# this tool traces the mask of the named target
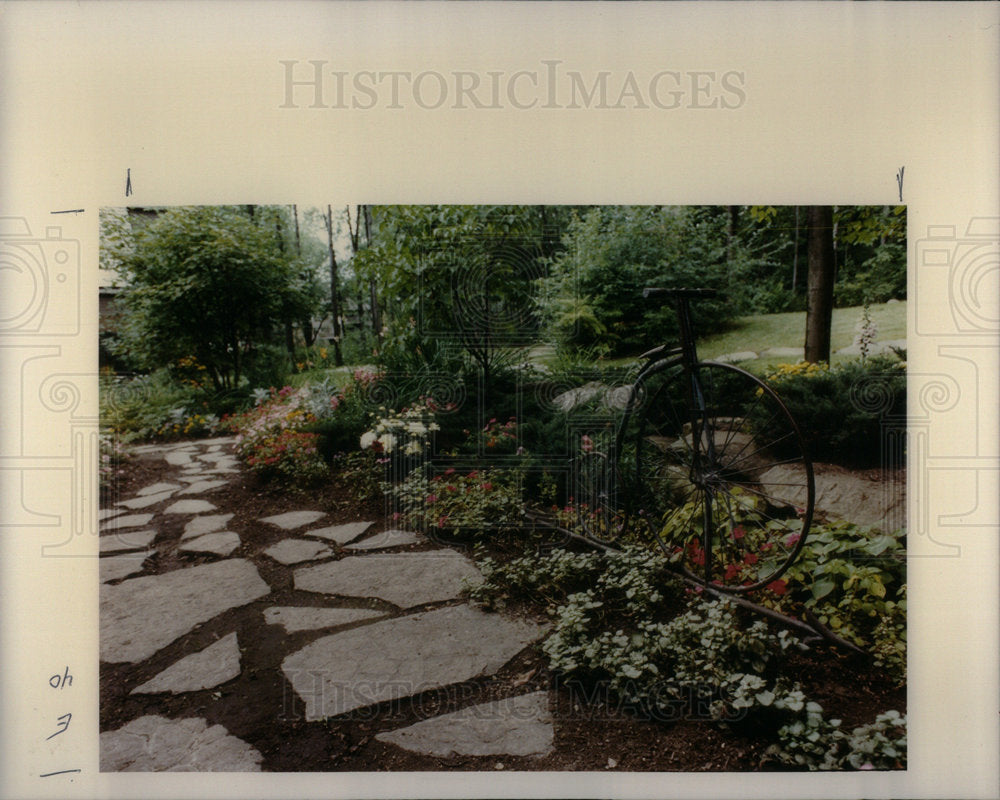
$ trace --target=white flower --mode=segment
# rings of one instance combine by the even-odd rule
[[[419,454],[422,448],[418,440],[411,440],[405,449],[405,454],[410,455]]]
[[[378,438],[378,442],[382,445],[384,452],[389,453],[392,451],[395,446],[395,438],[392,434],[386,433]]]
[[[360,445],[362,449],[369,449],[377,440],[376,434],[371,431],[367,431],[360,437]]]
[[[427,431],[427,427],[421,422],[409,422],[406,427],[409,433],[416,435],[424,435]]]

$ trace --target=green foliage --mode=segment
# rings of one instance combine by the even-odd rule
[[[118,247],[115,251],[127,286],[119,297],[124,310],[117,348],[141,370],[193,356],[203,365],[216,390],[237,388],[245,377],[251,384],[260,379],[262,371],[273,374],[274,366],[262,345],[273,342],[285,326],[309,314],[317,300],[314,281],[302,263],[296,261],[275,232],[274,215],[261,210],[255,219],[233,208],[219,207],[174,208],[161,214],[136,233],[130,248]]]
[[[331,481],[336,485],[349,490],[354,499],[362,504],[383,498],[383,484],[384,468],[378,461],[376,455],[370,452],[355,451],[353,452],[334,452],[329,460]]]
[[[137,376],[122,376],[102,372],[99,390],[101,426],[124,441],[149,439],[168,434],[178,434],[196,412],[195,408],[202,408],[202,413],[208,413],[201,404],[207,402],[197,387],[181,384],[172,378],[168,370],[162,369],[147,375]],[[177,431],[172,430],[175,425],[181,426]]]
[[[371,403],[368,397],[369,388],[380,379],[380,374],[372,370],[357,367],[353,372],[349,381],[339,392],[336,413],[318,416],[316,421],[303,427],[305,431],[318,434],[320,438],[318,446],[324,459],[329,463],[337,453],[347,453],[358,450],[361,445],[361,437],[369,427],[371,412]],[[328,391],[332,395],[335,391],[330,385]]]
[[[117,478],[124,473],[122,468],[128,457],[128,453],[119,437],[112,433],[103,430],[99,435],[99,488],[103,490],[112,487]]]
[[[428,479],[421,469],[416,469],[399,485],[390,489],[405,522],[424,532],[437,530],[457,536],[480,538],[488,533],[519,528],[523,523],[524,507],[516,475],[504,470],[474,470],[464,473],[451,469]]]
[[[883,303],[893,299],[906,299],[906,252],[905,243],[888,243],[878,248],[855,269],[848,268],[842,271],[834,289],[835,304],[839,307],[855,306],[865,303]]]
[[[799,767],[804,766],[812,770],[852,769],[859,770],[905,769],[907,752],[907,719],[894,709],[878,715],[873,723],[855,728],[851,733],[842,731],[838,720],[824,720],[819,704],[809,703],[805,714],[781,727],[778,732],[779,742],[768,749],[768,756],[778,762]]]
[[[385,307],[384,349],[391,358],[410,353],[422,359],[445,358],[456,368],[466,356],[485,374],[495,370],[508,354],[508,347],[529,341],[535,325],[533,302],[534,283],[543,261],[558,245],[558,222],[567,212],[557,207],[529,206],[388,206],[372,208],[376,232],[370,246],[357,253],[352,266],[360,278],[376,280],[380,296],[392,299]]]
[[[500,564],[490,557],[478,562],[485,581],[468,589],[474,600],[496,608],[516,598],[546,603],[555,619],[553,632],[542,645],[551,667],[571,682],[603,682],[620,701],[672,720],[678,703],[683,707],[693,697],[710,712],[710,719],[747,730],[772,740],[767,759],[806,769],[897,769],[906,766],[906,720],[893,710],[879,716],[874,723],[847,733],[840,730],[840,721],[825,718],[821,705],[810,700],[785,670],[786,653],[804,646],[785,630],[774,634],[763,620],[747,622],[730,602],[689,595],[667,571],[664,559],[640,548],[627,547],[620,552],[604,555],[554,550],[545,555],[531,554]]]
[[[327,386],[321,384],[294,389],[288,385],[279,390],[258,390],[255,395],[258,402],[254,408],[226,420],[227,427],[236,432],[236,453],[252,471],[264,480],[297,487],[314,482],[326,475],[327,466],[320,455],[317,444],[318,436],[305,430],[307,426],[336,412],[340,398],[331,394]]]
[[[885,427],[894,420],[901,424],[906,415],[906,364],[893,356],[877,356],[840,364],[831,368],[819,365],[811,369],[803,365],[783,365],[766,376],[798,423],[806,443],[807,450],[814,461],[829,462],[855,467],[870,467],[890,462],[902,465],[901,437],[887,441]],[[764,435],[770,433],[767,420],[752,418]]]
[[[643,286],[702,286],[722,288],[727,281],[725,218],[704,209],[651,207],[598,207],[571,222],[564,238],[565,251],[553,260],[549,277],[541,281],[542,297],[539,308],[551,337],[557,342],[578,346],[607,344],[615,355],[636,353],[676,331],[673,308],[642,299]],[[694,309],[695,323],[703,333],[720,329],[737,311],[731,300],[722,299],[697,303]]]
[[[873,653],[876,664],[898,681],[906,680],[906,578],[905,549],[900,537],[845,522],[814,524],[798,559],[784,575],[789,594],[778,606],[800,602],[836,634]]]

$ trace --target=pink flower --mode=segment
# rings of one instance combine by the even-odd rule
[[[744,538],[745,532],[742,526],[738,526],[733,529],[732,534],[734,539],[738,540]]]
[[[788,547],[793,547],[799,541],[801,537],[801,533],[791,533],[785,540],[785,545]]]
[[[436,495],[432,494],[429,494],[426,499],[426,503],[431,504],[435,503],[438,499]]]
[[[743,560],[747,565],[753,565],[757,563],[759,559],[757,555],[753,553],[746,553]]]
[[[494,488],[493,487],[492,483],[488,482],[484,482],[486,483],[481,484],[481,488],[485,490],[486,491],[490,491]]]
[[[768,584],[766,588],[778,595],[783,595],[787,593],[787,584],[785,580],[779,579]]]

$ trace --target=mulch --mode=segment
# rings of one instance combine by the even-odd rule
[[[275,605],[316,605],[317,596],[292,589],[291,570],[257,554],[289,534],[256,522],[262,517],[303,508],[331,512],[335,521],[376,520],[374,531],[393,527],[380,500],[358,501],[348,485],[333,481],[307,494],[275,491],[243,473],[226,486],[198,496],[236,514],[229,526],[239,531],[244,544],[232,556],[250,558],[273,591],[266,599],[229,611],[193,630],[142,663],[101,665],[100,730],[113,730],[146,713],[176,718],[196,715],[221,726],[261,751],[264,771],[473,771],[501,769],[519,771],[756,771],[777,769],[763,758],[767,743],[754,730],[735,724],[726,727],[708,720],[696,698],[668,718],[650,719],[618,704],[598,686],[572,686],[550,671],[537,646],[529,646],[495,675],[356,711],[321,722],[305,722],[303,706],[279,668],[284,657],[321,635],[311,631],[289,634],[279,627],[260,624],[262,610]],[[374,735],[469,705],[538,690],[549,690],[555,730],[555,749],[548,757],[457,757],[446,759],[418,755],[378,741]],[[872,722],[877,714],[893,708],[905,714],[906,693],[861,657],[822,644],[792,658],[793,673],[807,696],[822,705],[828,718],[840,718],[844,729]],[[213,689],[179,695],[129,695],[130,691],[180,658],[205,647],[234,630],[238,632],[243,668],[239,677]],[[102,493],[102,508],[166,477],[169,466],[158,455],[128,459],[112,489]],[[146,563],[145,575],[218,560],[213,556],[180,553],[166,546]],[[162,529],[153,545],[176,540],[183,523],[179,520]],[[540,615],[543,610],[526,608],[517,612]],[[430,545],[422,544],[400,549],[420,549]]]

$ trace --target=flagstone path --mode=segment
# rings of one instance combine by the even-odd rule
[[[547,632],[543,624],[484,612],[463,601],[463,587],[482,578],[471,559],[452,549],[434,546],[417,533],[394,529],[379,531],[373,522],[343,521],[308,507],[247,522],[226,505],[226,485],[242,472],[232,452],[233,439],[217,439],[135,448],[142,458],[163,458],[170,469],[166,477],[100,511],[100,649],[102,668],[120,676],[127,697],[173,697],[170,715],[142,713],[100,734],[102,771],[258,771],[266,759],[257,749],[231,732],[205,705],[244,677],[267,681],[268,676],[244,675],[247,649],[281,634],[272,662],[274,674],[304,706],[306,723],[320,725],[329,718],[494,674]],[[473,755],[544,756],[552,751],[553,727],[547,692],[533,692],[472,705],[377,734],[378,740],[411,752],[444,758]],[[249,524],[266,533],[267,545],[246,533]],[[212,642],[199,634],[212,629]]]

